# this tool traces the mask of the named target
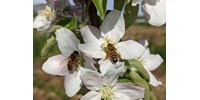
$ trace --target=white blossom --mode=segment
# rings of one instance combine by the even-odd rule
[[[154,86],[162,85],[162,83],[155,78],[155,76],[149,71],[152,71],[158,68],[163,61],[163,60],[159,54],[150,54],[150,51],[148,47],[147,48],[148,44],[148,41],[144,40],[140,40],[140,43],[144,45],[145,49],[145,51],[143,55],[139,58],[138,57],[139,62],[140,60],[141,62],[148,73],[150,77],[150,84]]]
[[[89,70],[82,74],[81,78],[83,82],[87,89],[91,90],[80,99],[82,100],[134,100],[142,98],[144,98],[144,88],[143,88],[129,84],[123,83],[118,83],[117,81],[119,76],[125,72],[125,71],[124,67],[120,67],[116,68],[111,64],[111,66],[105,66],[109,68],[108,69],[104,74],[101,74],[96,71]]]
[[[94,66],[90,57],[86,56],[84,56],[84,58],[86,62],[84,63],[85,67],[84,69],[79,63],[77,70],[72,71],[68,70],[68,65],[67,67],[68,60],[67,60],[70,55],[75,51],[76,51],[80,54],[81,53],[79,49],[78,50],[78,45],[80,42],[76,37],[73,32],[65,28],[61,28],[56,31],[56,39],[58,43],[58,46],[62,54],[61,54],[51,57],[43,64],[42,69],[47,73],[54,75],[65,76],[65,80],[64,82],[66,94],[70,97],[75,95],[80,89],[82,86],[82,82],[80,78],[81,75],[85,73],[85,70],[90,70],[88,69],[95,70]]]
[[[166,0],[132,0],[132,5],[135,6],[141,1],[142,1],[142,10],[146,18],[151,25],[156,26],[160,26],[165,24],[166,22]]]
[[[33,9],[36,14],[34,18],[33,24],[33,28],[37,29],[38,32],[43,33],[45,32],[52,27],[52,24],[55,19],[56,15],[53,7],[53,4],[49,3],[50,4],[38,4],[33,6]]]
[[[133,40],[130,40],[119,42],[122,37],[124,36],[125,32],[125,24],[123,16],[121,16],[121,12],[117,10],[113,10],[107,15],[102,24],[100,28],[100,30],[97,28],[93,26],[86,26],[82,28],[81,29],[81,34],[85,43],[86,44],[81,44],[79,45],[79,49],[83,52],[87,54],[89,54],[94,58],[100,58],[104,60],[107,60],[105,59],[107,55],[106,48],[107,48],[109,44],[111,44],[115,47],[118,54],[119,54],[120,58],[127,60],[127,59],[131,59],[139,57],[143,54],[145,49],[144,48],[142,45]]]

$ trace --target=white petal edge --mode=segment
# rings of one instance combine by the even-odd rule
[[[83,96],[80,100],[101,100],[101,96],[98,92],[94,91],[89,91],[88,93]]]
[[[122,59],[126,59],[127,60],[135,58],[141,57],[145,50],[145,48],[140,44],[135,41],[131,40],[127,40],[127,41],[120,42],[116,44],[116,47],[120,54]]]
[[[67,68],[66,70],[66,64],[62,63],[61,63],[66,57],[60,54],[60,55],[53,56],[47,59],[46,63],[45,61],[42,67],[42,70],[49,74],[63,76],[65,76]]]
[[[125,22],[123,16],[121,16],[121,12],[117,10],[114,10],[110,12],[105,18],[101,26],[100,27],[102,33],[101,34],[104,38],[106,34],[109,37],[107,38],[111,38],[116,42],[117,42],[124,36],[125,32]]]
[[[148,5],[155,6],[157,3],[158,2],[161,0],[143,0],[142,4],[146,4],[147,2]]]
[[[98,64],[100,65],[99,68],[102,75],[105,75],[106,71],[108,70],[111,65],[111,68],[113,64],[108,60],[101,60],[103,59],[99,60]]]
[[[33,0],[33,4],[34,6],[40,4],[46,4],[48,2],[45,0]]]
[[[155,6],[150,5],[146,3],[142,5],[143,11],[145,15],[145,16],[150,24],[154,26],[161,26],[165,24],[166,22],[166,0],[159,0]]]
[[[126,70],[125,71],[124,62],[119,62],[117,66],[112,64],[113,65],[109,64],[112,66],[101,66],[100,64],[100,67],[104,67],[108,67],[106,71],[105,69],[105,73],[103,73],[102,77],[104,84],[104,85],[113,86],[117,83],[118,78],[124,74]],[[103,68],[99,68],[101,69]]]
[[[79,91],[83,84],[81,79],[80,76],[81,76],[84,69],[81,67],[80,66],[78,71],[75,71],[72,73],[68,71],[66,73],[64,81],[65,91],[68,96],[71,97],[73,96]]]
[[[57,39],[59,49],[62,53],[64,55],[67,57],[74,51],[76,51],[80,52],[79,48],[78,50],[78,45],[80,42],[77,38],[73,32],[65,28],[61,28],[59,29],[55,32],[56,36],[56,41]]]
[[[100,31],[101,30],[93,26],[89,25],[86,25],[88,26],[83,26],[85,27],[81,28],[80,32],[81,30],[81,34],[85,43],[94,43],[95,45],[99,45],[100,46],[101,45],[101,41],[99,40],[101,35]]]
[[[94,58],[104,58],[106,54],[105,53],[101,48],[101,47],[92,43],[89,43],[85,44],[79,44],[78,46],[81,51],[92,56]]]
[[[153,74],[149,71],[147,70],[148,73],[150,77],[150,82],[149,83],[154,86],[156,87],[157,86],[162,85],[162,82],[157,80]]]
[[[143,1],[141,0],[132,0],[132,6],[137,6],[135,5],[139,4],[139,2]]]
[[[83,57],[85,61],[84,64],[84,68],[90,69],[94,71],[98,71],[97,70],[94,65],[94,62],[91,56],[86,54],[83,54]]]
[[[140,38],[139,43],[142,44],[146,49],[149,44],[147,40],[145,39],[141,39]]]
[[[101,74],[95,71],[90,70],[86,70],[84,74],[81,75],[81,79],[83,82],[85,87],[90,90],[98,90],[103,87],[102,81],[101,77],[102,78]]]
[[[134,100],[144,98],[144,88],[128,84],[124,83],[117,83],[113,89],[113,92],[116,97],[116,99],[114,100],[123,100],[121,99],[125,100],[124,98],[124,97],[128,98],[126,100]]]
[[[33,11],[37,13],[38,15],[40,11],[45,9],[46,8],[46,4],[35,4],[37,5],[33,5]]]
[[[146,62],[147,66],[143,66],[145,67],[150,71],[152,71],[156,69],[162,64],[163,60],[159,54],[153,55],[155,54],[150,54],[147,58],[143,59],[147,61]]]
[[[38,30],[36,31],[42,32],[47,30],[51,25],[51,20],[47,20],[47,18],[43,16],[42,16],[39,15],[35,17],[33,23],[33,28],[36,28]]]

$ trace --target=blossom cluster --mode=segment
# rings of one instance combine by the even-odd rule
[[[128,40],[122,41],[121,39],[125,33],[125,20],[121,12],[115,9],[107,14],[99,28],[91,25],[85,25],[80,28],[80,32],[83,42],[73,31],[66,27],[60,27],[54,30],[55,32],[55,39],[61,54],[56,55],[48,58],[44,63],[42,67],[43,71],[49,74],[61,76],[64,76],[64,82],[65,92],[67,96],[71,97],[78,93],[83,86],[87,88],[88,92],[82,96],[80,100],[134,100],[146,98],[148,100],[146,95],[151,95],[152,91],[150,90],[149,85],[156,86],[162,85],[162,83],[156,79],[154,75],[150,72],[161,66],[160,65],[163,61],[159,54],[151,54],[149,49],[147,40],[142,40],[138,42],[133,40]],[[49,5],[37,5],[36,9],[37,15],[34,20],[34,24],[33,27],[42,32],[49,30],[53,26],[57,16],[59,15],[56,14],[58,9],[54,9],[56,5],[56,1],[52,1],[50,0]],[[160,20],[154,23],[155,18],[153,16],[158,17],[161,16],[155,16],[155,13],[152,14],[148,12],[150,9],[147,0],[143,0],[143,8],[148,14],[152,15],[148,20],[150,24],[157,26],[161,25],[165,19]],[[139,0],[136,1],[132,0],[132,4],[133,6],[137,4]],[[160,2],[155,0],[158,4],[161,2],[165,2],[165,0],[160,0]],[[147,84],[147,87],[142,85]]]

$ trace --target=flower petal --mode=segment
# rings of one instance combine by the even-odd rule
[[[144,98],[144,88],[143,88],[136,86],[124,83],[117,83],[113,89],[113,92],[116,97],[115,100],[134,100]],[[125,96],[127,99],[124,99]]]
[[[160,66],[163,61],[163,60],[159,54],[154,55],[152,54],[151,54],[147,57],[143,59],[146,61],[146,65],[144,67],[148,69],[150,71],[152,71],[156,69]]]
[[[139,40],[140,45],[141,43],[146,49],[149,44],[147,40],[143,39]]]
[[[147,60],[151,60],[149,59],[148,59],[151,54],[150,55],[150,51],[149,48],[146,48],[143,54],[140,58],[143,58],[141,59],[145,60],[146,63]]]
[[[93,43],[97,45],[97,44],[100,45],[101,45],[101,41],[99,40],[100,38],[100,34],[101,36],[100,32],[101,31],[97,28],[93,26],[87,25],[88,26],[83,26],[85,27],[81,28],[80,32],[81,30],[81,34],[85,43]]]
[[[48,58],[48,60],[44,63],[42,67],[43,71],[44,71],[49,74],[62,76],[66,76],[65,75],[67,69],[66,64],[62,63],[61,63],[65,58],[65,56],[64,56],[60,54],[61,55],[58,55]]]
[[[45,9],[47,5],[44,3],[43,4],[41,3],[39,4],[33,5],[33,11],[37,14],[39,14],[40,11]]]
[[[120,62],[115,63],[117,64],[113,64],[109,61],[111,60],[106,59],[108,60],[100,60],[98,63],[100,64],[100,68],[99,66],[101,74],[104,75],[109,71],[107,70],[111,70],[116,69],[120,67],[123,67],[124,63]]]
[[[102,67],[108,67],[108,68],[102,76],[103,82],[105,82],[104,85],[113,86],[116,84],[119,77],[120,76],[124,74],[125,73],[124,62],[120,62],[120,64],[119,62],[116,68],[116,65],[110,64],[110,66],[103,66],[99,65]]]
[[[101,96],[98,92],[94,91],[91,91],[89,92],[83,96],[80,100],[101,100]]]
[[[153,74],[149,71],[147,70],[148,73],[150,77],[150,82],[149,83],[154,86],[156,87],[157,86],[162,85],[162,82],[157,80]]]
[[[155,6],[157,3],[158,2],[160,1],[158,0],[143,0],[143,4],[147,3],[148,5]]]
[[[67,57],[74,51],[78,51],[79,53],[78,45],[80,42],[77,38],[73,32],[65,28],[61,28],[59,29],[55,32],[56,36],[56,39],[58,43],[58,46],[63,55],[65,55]]]
[[[101,60],[97,63],[100,65],[99,68],[102,75],[105,75],[106,71],[108,70],[110,66],[113,67],[112,65],[113,65],[109,60]],[[114,67],[115,67],[116,66],[114,66]]]
[[[84,54],[83,53],[83,57],[85,61],[84,64],[84,68],[90,69],[94,71],[97,71],[97,69],[95,68],[93,60],[91,56]]]
[[[51,25],[51,20],[48,20],[46,17],[38,15],[38,17],[37,15],[34,19],[33,25],[34,26],[32,27],[37,29],[37,31],[42,32],[47,30]]]
[[[48,3],[47,2],[46,0],[33,0],[33,5],[44,4]]]
[[[48,5],[47,4],[45,8],[46,10],[51,11],[52,13],[55,11],[53,10],[53,6],[51,5],[51,6]],[[52,4],[51,2],[48,2]],[[52,7],[51,6],[52,6]]]
[[[84,84],[84,86],[90,90],[98,90],[103,86],[102,81],[101,77],[102,78],[101,74],[95,71],[90,70],[86,70],[86,72],[85,73],[81,75],[81,78]]]
[[[124,36],[125,32],[125,22],[123,16],[121,16],[121,12],[117,10],[114,10],[110,12],[105,18],[101,26],[100,27],[100,28],[102,32],[102,36],[105,37],[105,35],[108,35],[108,38],[112,38],[115,42],[117,42]]]
[[[90,55],[94,58],[101,58],[105,57],[106,54],[105,53],[100,47],[101,46],[95,45],[92,43],[88,43],[86,44],[80,44],[78,45],[80,50],[85,53]]]
[[[139,4],[140,1],[143,1],[141,0],[132,0],[132,6],[137,6],[135,5]]]
[[[82,67],[78,67],[81,68],[77,71],[75,71],[72,73],[68,71],[67,72],[65,76],[65,78],[64,82],[65,90],[66,94],[70,97],[74,96],[80,89],[81,88],[83,83],[82,82],[80,78],[80,77],[82,74],[84,69]]]
[[[155,6],[149,5],[148,3],[144,3],[142,6],[144,14],[145,14],[145,16],[150,24],[154,26],[160,26],[166,23],[166,0],[159,0]]]
[[[122,59],[131,59],[139,57],[143,54],[145,49],[144,48],[143,46],[135,41],[131,40],[127,40],[127,41],[117,43],[116,47],[117,49],[120,53]]]
[[[33,28],[38,28],[44,26],[42,25],[46,25],[44,24],[47,22],[46,17],[42,16],[36,16],[34,19],[33,24]]]

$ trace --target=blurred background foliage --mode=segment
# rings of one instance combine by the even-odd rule
[[[33,99],[36,100],[76,100],[76,97],[68,98],[65,93],[64,86],[64,79],[63,77],[59,77],[47,74],[48,73],[43,72],[41,68],[43,63],[46,59],[42,59],[40,53],[41,55],[41,50],[46,40],[46,38],[45,34],[40,34],[33,30],[33,81]],[[155,93],[158,98],[158,100],[165,100],[166,98],[166,26],[156,27],[150,25],[145,22],[136,23],[132,24],[132,26],[127,29],[125,35],[122,39],[123,40],[132,39],[138,41],[141,39],[145,39],[149,41],[149,46],[151,53],[156,54],[160,54],[160,55],[164,60],[164,61],[160,67],[154,71],[153,72],[153,73],[156,77],[158,80],[162,81],[163,85],[154,88]],[[56,44],[52,49],[51,53],[47,56],[52,56],[60,53],[59,49],[58,48]],[[142,21],[139,18],[138,21]]]

